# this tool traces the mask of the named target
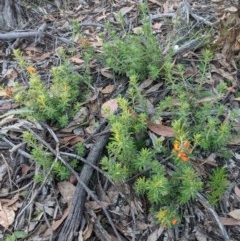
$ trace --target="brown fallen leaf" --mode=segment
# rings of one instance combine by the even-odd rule
[[[7,103],[2,105],[1,106],[0,110],[3,111],[5,111],[15,109],[20,106],[18,105],[20,104],[11,103]]]
[[[240,225],[240,221],[233,218],[221,217],[219,217],[219,218],[223,224],[223,225],[227,226],[231,226]]]
[[[162,23],[161,22],[157,22],[153,24],[152,27],[154,30],[158,30],[162,27]]]
[[[154,133],[161,136],[168,137],[174,137],[175,135],[175,134],[174,130],[170,127],[160,124],[157,124],[150,121],[147,122],[147,127]]]
[[[74,195],[76,188],[73,184],[67,181],[62,181],[64,182],[58,182],[57,186],[58,186],[59,191],[63,197],[64,199],[68,204],[69,207],[71,203],[74,196]]]
[[[148,87],[152,84],[153,81],[154,80],[149,78],[145,80],[139,85],[138,89],[141,90],[142,90]]]
[[[160,83],[159,83],[153,86],[146,91],[145,94],[150,94],[157,91],[163,84],[162,82]]]
[[[238,98],[234,98],[233,100],[238,101],[240,101],[240,97],[236,97]]]
[[[121,8],[119,12],[120,12],[122,16],[123,16],[129,12],[135,7],[133,6],[129,7],[125,7]]]
[[[27,46],[29,47],[24,48],[24,52],[28,55],[32,55],[36,53],[40,53],[39,54],[42,52],[40,48],[38,48],[31,46]]]
[[[164,14],[169,13],[169,9],[168,2],[163,3],[163,7],[162,5],[163,9],[163,12]]]
[[[44,60],[49,57],[53,54],[52,52],[48,52],[46,53],[45,53],[39,56],[33,56],[33,60],[36,62],[39,61]]]
[[[93,211],[100,210],[102,207],[99,205],[100,204],[95,201],[87,201],[87,203],[85,204],[89,205],[89,206]],[[105,202],[101,201],[101,202],[104,207],[108,207],[111,203],[107,202]]]
[[[10,206],[17,202],[17,201],[19,198],[19,193],[15,194],[12,198],[13,199],[0,199],[0,202],[5,205],[8,206]]]
[[[78,56],[74,56],[70,58],[70,61],[76,64],[83,64],[84,62],[85,61]]]
[[[235,194],[239,197],[240,197],[240,190],[237,185],[235,185],[234,190]]]
[[[104,94],[110,94],[114,91],[115,87],[114,85],[109,85],[107,86],[103,89],[100,91]]]
[[[14,221],[15,219],[15,212],[21,205],[22,204],[18,203],[17,202],[19,198],[19,193],[18,193],[11,199],[0,199],[0,225],[7,229]]]
[[[49,236],[52,232],[53,231],[57,229],[62,223],[66,218],[68,215],[70,210],[70,206],[64,210],[63,216],[59,220],[55,221],[51,227],[52,228],[49,228],[44,232],[43,237],[45,237]]]
[[[96,35],[94,40],[92,41],[91,42],[91,46],[94,47],[101,47],[103,44],[103,42],[101,38]]]
[[[235,80],[232,74],[233,73],[230,73],[227,71],[223,69],[218,68],[214,65],[211,65],[211,71],[212,73],[216,73],[223,77],[224,78],[231,81],[233,84],[235,81]]]
[[[236,209],[228,213],[228,215],[237,220],[240,221],[240,209]]]
[[[93,232],[93,224],[91,223],[88,225],[87,226],[83,232],[83,240],[88,240],[88,238],[90,238]]]
[[[72,183],[65,181],[61,182],[58,182],[58,187],[59,191],[65,200],[68,204],[68,206],[64,211],[63,215],[60,219],[56,221],[52,224],[51,228],[48,228],[43,235],[43,237],[49,236],[52,232],[53,231],[57,229],[62,223],[65,220],[69,213],[70,209],[70,205],[72,201],[76,188]]]
[[[110,99],[110,100],[106,102],[102,105],[101,112],[102,116],[106,118],[114,113],[118,108],[118,106],[117,99]]]
[[[30,171],[32,167],[28,165],[24,164],[23,166],[22,164],[21,172],[24,176],[25,175]]]
[[[15,213],[11,208],[6,205],[2,205],[0,201],[0,225],[4,227],[6,230],[14,221],[15,217]]]
[[[148,1],[161,7],[162,7],[162,3],[158,2],[160,1],[154,0],[150,0]]]
[[[110,79],[113,79],[115,77],[109,72],[109,68],[102,68],[100,71],[103,76]]]
[[[72,136],[66,136],[60,139],[60,143],[65,145],[67,144],[71,146],[74,145],[79,142],[83,142],[84,140],[84,138],[80,136],[70,135]]]

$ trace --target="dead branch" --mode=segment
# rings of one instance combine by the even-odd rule
[[[195,50],[195,49],[200,47],[205,44],[206,36],[202,36],[204,37],[200,37],[196,39],[191,40],[187,42],[180,47],[174,50],[173,55],[174,56],[178,55],[190,50]]]
[[[55,37],[49,34],[43,32],[46,28],[46,23],[39,28],[39,30],[27,31],[20,31],[4,33],[0,33],[0,40],[7,41],[8,41],[19,38],[25,38],[34,37],[38,39],[43,35],[45,35],[49,37],[57,38],[64,42],[69,41],[64,38],[59,37]],[[78,23],[81,27],[86,26],[92,26],[97,27],[104,28],[106,27],[102,24],[89,22]]]
[[[15,32],[3,33],[5,34],[0,33],[0,40],[4,40],[7,41],[19,38],[24,38],[35,37],[39,37],[41,34],[41,32],[37,31],[25,31],[23,32]]]
[[[190,12],[191,17],[198,21],[200,21],[204,23],[205,25],[213,27],[215,24],[196,14],[191,11]],[[150,17],[149,17],[151,21],[154,20],[167,17],[170,18],[174,17],[177,14],[175,13],[164,13],[162,14],[157,14],[151,15],[150,13]]]
[[[86,208],[87,212],[91,217],[90,221],[93,225],[96,236],[102,241],[112,241],[111,237],[110,236],[107,232],[103,227],[101,224],[99,219],[89,205],[86,205]]]

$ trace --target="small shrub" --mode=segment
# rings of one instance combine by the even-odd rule
[[[80,93],[84,92],[80,89],[85,87],[83,84],[86,79],[82,76],[73,70],[73,68],[67,62],[57,67],[53,67],[51,72],[52,76],[52,82],[50,87],[43,83],[39,75],[36,71],[34,67],[28,66],[23,59],[19,51],[15,51],[15,55],[19,63],[22,67],[26,68],[29,74],[29,89],[27,90],[21,86],[17,86],[16,91],[14,95],[14,100],[18,103],[25,106],[34,113],[31,114],[35,118],[40,121],[47,121],[62,127],[66,126],[74,113],[72,110],[74,109],[74,106],[82,97]]]
[[[136,179],[134,185],[136,192],[140,195],[145,194],[151,204],[151,210],[157,222],[166,228],[170,228],[179,223],[181,219],[180,213],[181,207],[195,198],[197,193],[206,187],[192,165],[191,160],[197,155],[207,155],[218,150],[218,154],[224,153],[226,145],[232,136],[231,129],[233,122],[233,115],[230,115],[224,122],[222,119],[226,114],[226,107],[219,102],[223,93],[227,91],[226,86],[222,85],[217,88],[220,91],[216,93],[211,93],[205,85],[205,78],[207,74],[212,54],[206,49],[200,58],[199,69],[197,81],[190,77],[186,79],[183,66],[175,66],[171,61],[171,57],[167,57],[162,67],[165,79],[171,91],[171,96],[167,96],[164,100],[159,103],[157,110],[154,118],[159,119],[165,111],[172,113],[171,123],[176,135],[170,142],[171,144],[163,138],[156,138],[151,146],[146,147],[144,140],[139,141],[139,136],[146,137],[148,114],[145,104],[146,102],[138,87],[137,75],[130,76],[129,87],[127,94],[128,100],[122,97],[118,98],[118,102],[120,113],[109,117],[109,122],[111,126],[111,138],[107,147],[108,153],[101,161],[102,167],[106,171],[106,175],[116,183],[121,183],[132,177],[141,173]],[[220,170],[216,170],[210,179],[209,186],[212,193],[208,196],[211,203],[215,205],[226,186],[226,175]],[[170,175],[167,168],[161,164],[157,158],[157,154],[168,159],[175,166]],[[216,183],[219,181],[223,185],[221,190]],[[173,73],[178,69],[178,75],[176,78]],[[116,64],[114,68],[118,69],[120,65]],[[197,89],[197,93],[192,92]]]
[[[229,183],[227,179],[227,174],[226,169],[222,167],[223,168],[218,168],[212,171],[214,172],[210,175],[208,184],[209,188],[210,189],[208,194],[207,197],[210,203],[214,206],[216,206],[225,192]]]
[[[70,176],[70,171],[58,160],[45,148],[41,145],[33,135],[32,133],[28,132],[23,132],[23,139],[26,143],[29,149],[30,149],[30,153],[33,158],[36,162],[41,167],[43,172],[39,173],[35,176],[35,180],[36,182],[40,182],[44,181],[45,176],[50,170],[50,177],[62,181],[68,179]],[[76,168],[78,162],[76,160],[72,160],[68,163],[74,168]]]
[[[150,77],[154,79],[158,78],[162,61],[160,48],[159,44],[156,39],[152,32],[151,27],[147,18],[146,13],[146,9],[144,9],[144,5],[141,5],[142,21],[142,30],[139,35],[135,34],[125,34],[123,37],[119,38],[114,31],[108,30],[112,33],[111,36],[111,40],[105,38],[103,48],[103,59],[106,65],[112,69],[115,73],[120,74],[125,74],[129,77],[135,75],[137,79],[142,80],[147,77]]]
[[[186,156],[190,150],[190,144],[184,148],[184,145],[175,145],[175,149],[166,151],[164,147],[164,143],[162,138],[157,138],[155,146],[147,148],[144,143],[136,142],[136,137],[140,136],[146,132],[146,128],[147,116],[144,112],[140,113],[136,113],[131,101],[122,98],[118,98],[118,102],[121,112],[120,114],[109,117],[109,121],[112,133],[111,140],[107,147],[108,151],[108,155],[101,159],[102,168],[106,171],[107,176],[117,183],[121,183],[139,172],[146,172],[146,174],[137,178],[135,182],[135,188],[137,193],[147,195],[148,199],[154,207],[156,219],[164,226],[169,228],[178,223],[180,219],[176,205],[180,206],[185,204],[196,196],[196,193],[202,189],[202,183],[188,161],[177,154],[186,150]],[[172,160],[176,165],[176,170],[172,176],[167,176],[165,167],[155,158],[157,153],[170,156]],[[137,84],[133,76],[130,80],[130,89],[135,88]],[[170,213],[167,219],[162,213],[164,210]],[[181,141],[185,136],[182,135],[178,137]],[[186,139],[183,143],[188,143]],[[179,153],[174,152],[179,150]],[[181,134],[179,130],[175,130],[177,131]]]
[[[193,140],[195,144],[200,149],[208,154],[215,151],[223,151],[225,146],[232,136],[231,129],[233,122],[233,115],[231,115],[224,122],[223,120],[227,113],[227,107],[221,104],[220,100],[227,91],[226,85],[221,84],[215,88],[220,91],[215,93],[210,92],[209,88],[204,86],[204,79],[207,74],[209,64],[211,60],[211,55],[208,50],[204,50],[201,58],[200,56],[198,82],[194,81],[191,77],[187,80],[184,76],[184,67],[177,66],[178,75],[182,76],[181,82],[178,77],[173,76],[174,69],[171,63],[164,63],[164,70],[166,74],[166,80],[169,84],[171,89],[171,96],[167,96],[164,100],[159,103],[157,117],[161,116],[163,112],[168,111],[172,113],[173,121],[173,127],[175,122],[181,123],[187,131],[188,139]],[[197,136],[197,143],[196,139]]]

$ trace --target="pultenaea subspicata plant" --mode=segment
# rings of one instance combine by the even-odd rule
[[[213,169],[213,173],[210,175],[208,183],[209,191],[207,195],[207,197],[210,203],[215,207],[221,199],[221,198],[225,192],[229,184],[229,182],[227,179],[227,173],[226,168],[222,167],[214,170]]]
[[[173,120],[179,120],[185,127],[188,131],[189,139],[197,139],[198,150],[199,149],[207,154],[216,151],[224,153],[224,147],[232,136],[231,131],[231,127],[234,121],[235,114],[234,111],[228,112],[227,108],[220,101],[227,92],[227,86],[221,83],[216,87],[214,93],[204,81],[208,71],[210,62],[212,58],[212,55],[209,50],[203,50],[202,56],[200,57],[197,76],[191,76],[185,77],[184,73],[185,71],[183,66],[179,65],[174,67],[170,60],[171,59],[165,59],[170,63],[165,63],[163,67],[165,73],[165,78],[171,90],[171,96],[168,96],[159,103],[157,116],[162,116],[162,113],[167,112],[172,113]],[[179,74],[174,77],[174,72]]]
[[[101,159],[101,164],[108,177],[117,183],[121,183],[136,174],[140,172],[144,174],[137,178],[134,185],[137,193],[147,195],[148,199],[152,204],[152,210],[157,220],[164,226],[169,228],[179,223],[180,217],[177,209],[191,200],[202,187],[202,183],[192,168],[187,156],[191,154],[191,144],[187,139],[180,142],[178,141],[185,137],[179,135],[174,144],[173,150],[167,150],[164,146],[164,139],[158,137],[155,141],[155,145],[150,147],[146,147],[144,137],[146,138],[147,125],[146,124],[148,116],[145,112],[139,113],[134,109],[136,105],[136,99],[134,105],[129,101],[119,96],[118,102],[121,112],[117,115],[113,115],[109,117],[109,122],[111,126],[111,130],[112,134],[111,139],[107,147],[108,151],[108,155]],[[156,158],[156,154],[170,155],[177,168],[172,175],[167,175],[165,166]],[[129,90],[136,89],[137,83],[135,77],[131,77]],[[141,139],[143,135],[143,141]]]
[[[22,56],[20,51],[16,50],[15,49],[14,54],[20,66],[23,70],[27,69],[29,80],[29,87],[27,90],[25,87],[18,85],[16,86],[14,94],[14,100],[18,103],[26,107],[33,112],[32,113],[31,116],[39,121],[46,121],[56,125],[60,127],[65,127],[74,114],[74,106],[78,104],[79,101],[83,100],[83,96],[84,88],[86,91],[86,86],[85,81],[90,78],[90,73],[88,76],[77,73],[73,68],[67,61],[63,62],[60,66],[54,67],[51,70],[51,83],[49,87],[45,84],[36,70],[33,66],[29,66]]]
[[[103,56],[100,58],[103,60],[104,64],[111,68],[114,72],[121,75],[125,74],[129,77],[133,75],[137,76],[138,79],[141,80],[150,76],[153,79],[157,79],[160,73],[160,68],[162,64],[163,59],[161,56],[161,49],[158,42],[155,37],[150,26],[146,6],[145,4],[139,4],[142,17],[142,24],[141,31],[137,34],[131,34],[127,33],[120,37],[119,38],[118,34],[109,27],[108,30],[110,36],[106,37],[103,37]],[[118,17],[119,21],[124,31],[124,25],[122,22],[121,16]]]
[[[35,181],[40,182],[42,182],[48,173],[49,171],[49,178],[54,178],[54,179],[63,181],[69,178],[71,173],[70,172],[59,160],[55,157],[40,143],[38,141],[34,136],[32,133],[25,131],[27,132],[23,132],[23,141],[26,143],[30,153],[33,159],[41,168],[41,170],[35,176]],[[73,159],[73,160],[69,161],[69,164],[74,168],[75,168],[79,165],[77,160]]]
[[[127,94],[128,100],[122,97],[117,100],[120,108],[120,114],[109,118],[112,134],[111,140],[108,146],[108,155],[102,159],[102,165],[106,172],[107,176],[117,183],[121,183],[135,175],[138,174],[134,184],[137,194],[145,194],[152,205],[151,209],[157,221],[164,227],[169,228],[179,223],[181,219],[179,211],[183,205],[194,199],[197,193],[206,187],[198,174],[193,168],[191,161],[195,155],[207,155],[215,151],[220,155],[225,153],[225,147],[229,139],[232,135],[230,130],[234,119],[234,115],[228,116],[227,120],[223,122],[220,120],[225,116],[226,110],[224,105],[219,102],[226,88],[222,85],[216,87],[217,93],[212,93],[205,86],[204,79],[207,74],[209,64],[211,60],[211,55],[207,49],[200,58],[199,75],[199,82],[190,77],[185,77],[183,66],[179,65],[175,66],[168,55],[162,67],[165,79],[171,91],[171,95],[166,97],[159,105],[155,117],[157,120],[166,111],[172,114],[172,126],[176,134],[174,140],[172,140],[172,149],[169,149],[168,141],[163,138],[156,138],[152,146],[146,146],[144,141],[146,137],[146,121],[148,117],[144,99],[137,86],[136,76],[130,76],[130,86]],[[226,185],[222,190],[218,191],[214,186],[209,194],[209,201],[212,194],[212,200],[219,200],[221,195],[225,192]],[[170,171],[168,167],[162,164],[160,160],[156,158],[160,154],[174,164],[174,169]],[[216,175],[211,177],[209,186],[214,183],[212,180],[217,180]],[[226,176],[222,177],[222,182],[226,181]],[[194,94],[194,89],[198,89],[198,93]],[[179,74],[174,76],[177,68]],[[179,82],[179,75],[181,78]]]

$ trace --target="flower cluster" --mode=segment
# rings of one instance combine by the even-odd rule
[[[28,73],[31,74],[35,73],[36,71],[36,69],[32,66],[28,66],[27,69]]]
[[[173,226],[178,224],[179,222],[180,221],[178,216],[175,211],[170,208],[163,208],[159,210],[156,215],[157,220],[161,223],[163,227],[168,228],[172,227]]]
[[[189,141],[181,141],[183,142],[176,140],[175,139],[174,144],[173,151],[177,154],[178,158],[182,159],[185,163],[186,162],[190,159],[189,158],[188,154],[192,152],[192,150],[191,145]]]

